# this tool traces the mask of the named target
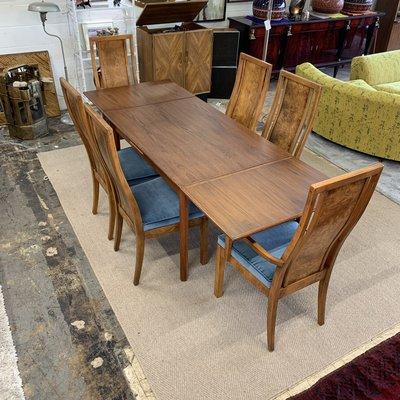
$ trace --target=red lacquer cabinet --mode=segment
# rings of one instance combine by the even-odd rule
[[[335,73],[339,66],[349,63],[353,57],[374,52],[374,46],[379,23],[382,13],[371,13],[363,16],[352,16],[335,19],[317,19],[312,17],[307,21],[291,21],[287,19],[272,23],[267,54],[267,61],[273,64],[275,73],[284,68],[292,71],[299,63],[310,62],[319,67],[335,67]],[[263,21],[251,16],[245,17],[229,18],[230,27],[240,30],[240,51],[262,59],[265,40],[265,29]]]

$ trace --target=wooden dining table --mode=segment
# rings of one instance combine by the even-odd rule
[[[172,187],[178,193],[180,208],[180,275],[182,282],[188,279],[188,205],[190,200],[231,239],[236,240],[301,216],[311,184],[326,179],[326,176],[235,121],[174,83],[164,81],[138,84],[131,86],[85,92],[86,97],[100,110],[116,132],[140,153]]]

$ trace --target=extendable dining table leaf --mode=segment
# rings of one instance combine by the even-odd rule
[[[166,81],[150,82],[145,82],[128,86],[93,90],[84,93],[87,98],[100,109],[103,113],[110,110],[115,110],[154,104],[161,103],[169,101],[194,97],[194,95],[178,85],[170,81]]]
[[[184,282],[188,276],[188,201],[192,201],[225,233],[234,240],[301,216],[310,184],[325,179],[323,174],[291,156],[275,145],[241,125],[172,82],[151,82],[127,87],[93,91],[84,93],[100,110],[119,135],[143,155],[177,192],[180,203],[180,276]]]

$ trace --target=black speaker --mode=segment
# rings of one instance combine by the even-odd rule
[[[239,38],[240,34],[238,30],[234,29],[226,28],[228,29],[219,29],[214,30],[213,51],[213,61],[212,65],[215,67],[219,66],[222,67],[233,66],[237,66],[238,60]]]
[[[238,61],[239,41],[239,36],[240,34],[238,30],[228,28],[226,29],[218,29],[214,30],[214,38],[212,71],[211,90],[209,97],[214,98],[230,98],[235,81]]]
[[[212,98],[222,99],[226,99],[230,98],[234,85],[236,76],[237,68],[230,67],[232,68],[226,67],[228,68],[212,68],[212,80],[211,91],[209,97]]]

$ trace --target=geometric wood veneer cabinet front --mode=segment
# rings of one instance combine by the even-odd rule
[[[191,1],[183,3],[160,3],[146,4],[142,13],[137,22],[137,35],[140,77],[141,81],[157,81],[170,79],[194,94],[209,93],[211,88],[211,78],[213,35],[212,29],[206,28],[193,22],[192,21],[205,5],[207,1]],[[173,31],[165,32],[169,28],[149,28],[143,25],[178,22],[183,21],[180,31]]]

